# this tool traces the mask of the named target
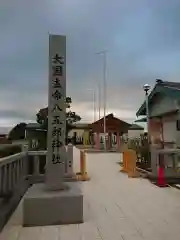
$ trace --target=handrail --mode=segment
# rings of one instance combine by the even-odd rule
[[[15,161],[20,158],[25,157],[27,154],[27,152],[22,152],[12,155],[6,157],[0,158],[0,167],[4,165],[9,164]]]
[[[31,151],[25,152],[27,151],[22,152],[7,156],[7,157],[0,158],[0,167],[5,164],[8,164],[13,162],[20,158],[27,156],[25,155],[34,156],[38,156],[45,155],[47,154],[47,150],[43,150],[39,151]]]
[[[40,156],[43,155],[47,155],[47,150],[42,150],[38,151],[29,151],[26,153],[30,156],[38,156],[36,155]]]

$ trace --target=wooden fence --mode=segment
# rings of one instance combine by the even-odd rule
[[[147,136],[146,136],[143,135],[138,138],[130,139],[121,139],[122,145],[122,149],[125,148],[133,149],[136,153],[137,157],[137,167],[150,171],[151,171],[151,159],[149,145]]]

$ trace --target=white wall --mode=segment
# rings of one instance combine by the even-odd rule
[[[176,126],[176,122],[175,120],[171,120],[173,121],[163,122],[163,133],[164,141],[167,142],[175,142],[176,140],[177,133]]]
[[[69,137],[73,137],[74,136],[74,132],[77,132],[77,137],[82,137],[84,132],[84,130],[82,129],[72,129],[68,134]]]
[[[133,138],[140,137],[140,135],[144,133],[144,130],[128,130],[128,138]]]
[[[80,170],[80,149],[78,149],[78,148],[74,146],[73,149],[73,164],[74,172],[79,172]]]

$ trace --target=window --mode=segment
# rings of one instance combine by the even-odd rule
[[[180,120],[177,120],[176,123],[176,127],[177,131],[180,131]]]
[[[170,121],[168,122],[164,122],[163,125],[163,131],[164,141],[167,142],[176,142],[176,137],[177,133],[176,135],[177,131],[176,129],[177,125],[176,127],[176,121]]]

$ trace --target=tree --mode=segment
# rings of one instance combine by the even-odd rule
[[[22,122],[22,123],[17,124],[13,129],[12,128],[8,135],[8,139],[14,140],[18,140],[26,138],[25,137],[25,132],[26,126],[27,124]]]
[[[70,109],[70,105],[72,102],[72,101],[70,97],[67,97],[66,100],[66,108],[69,110],[66,113],[66,139],[68,138],[68,134],[70,130],[74,128],[74,123],[75,123],[81,120],[81,117],[74,112],[73,113]],[[44,129],[48,129],[48,107],[45,107],[47,108],[40,109],[38,113],[36,114],[37,118],[37,122],[40,124],[41,124]]]

